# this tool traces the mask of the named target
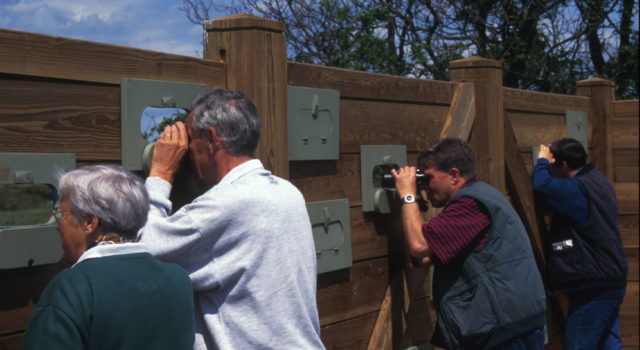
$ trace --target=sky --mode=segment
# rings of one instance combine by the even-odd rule
[[[0,0],[0,28],[24,31],[106,43],[190,56],[202,57],[202,41],[203,30],[201,26],[191,23],[179,8],[182,4],[182,0]]]

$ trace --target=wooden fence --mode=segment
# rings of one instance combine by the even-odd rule
[[[468,138],[477,154],[479,178],[498,187],[511,198],[530,231],[534,246],[538,246],[536,214],[530,187],[531,147],[565,135],[564,114],[567,110],[588,112],[591,125],[591,153],[597,165],[612,176],[620,201],[623,239],[630,261],[629,288],[622,311],[624,347],[638,348],[638,101],[612,101],[611,82],[596,79],[580,82],[578,96],[555,95],[503,88],[500,62],[475,57],[451,63],[452,81],[446,82],[374,74],[286,61],[282,23],[238,14],[206,23],[205,60],[103,44],[0,29],[0,152],[53,152],[76,153],[78,166],[95,163],[120,163],[120,84],[122,77],[197,83],[246,91],[256,102],[265,126],[257,154],[265,165],[300,188],[308,202],[347,198],[350,206],[353,264],[351,268],[319,275],[317,295],[323,341],[328,349],[403,348],[429,340],[435,319],[429,299],[428,277],[425,269],[405,270],[401,224],[397,216],[363,213],[360,183],[360,145],[406,145],[409,163],[415,162],[418,150],[446,135]],[[287,85],[340,90],[340,153],[338,161],[287,161],[286,113]],[[0,349],[19,349],[27,321],[39,294],[59,268],[56,264],[36,267],[0,271]],[[550,348],[560,345],[560,335],[554,336]]]

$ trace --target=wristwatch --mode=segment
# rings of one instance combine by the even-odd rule
[[[416,202],[416,198],[415,195],[411,194],[408,194],[403,197],[403,203],[414,203]]]

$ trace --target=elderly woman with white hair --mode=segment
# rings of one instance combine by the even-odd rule
[[[26,332],[24,349],[71,349],[80,348],[103,349],[191,349],[194,341],[194,322],[192,288],[186,272],[177,265],[160,262],[151,256],[143,244],[130,242],[146,221],[149,205],[149,198],[140,177],[118,166],[96,165],[73,170],[63,175],[59,182],[60,207],[54,211],[64,250],[64,260],[73,266],[57,275],[45,289],[32,315]]]

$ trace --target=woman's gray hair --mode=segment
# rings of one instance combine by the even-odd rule
[[[150,206],[148,194],[141,178],[120,166],[112,165],[91,165],[67,172],[59,178],[59,197],[68,199],[74,218],[79,222],[91,214],[99,217],[99,222],[105,233],[118,233],[124,238],[131,239],[135,237],[139,229],[145,224]]]
[[[248,96],[241,92],[219,89],[214,90],[202,96],[196,98],[192,104],[192,125],[201,138],[209,127],[213,127],[222,140],[226,151],[232,156],[252,156],[257,147],[260,136],[261,123],[254,103]]]

